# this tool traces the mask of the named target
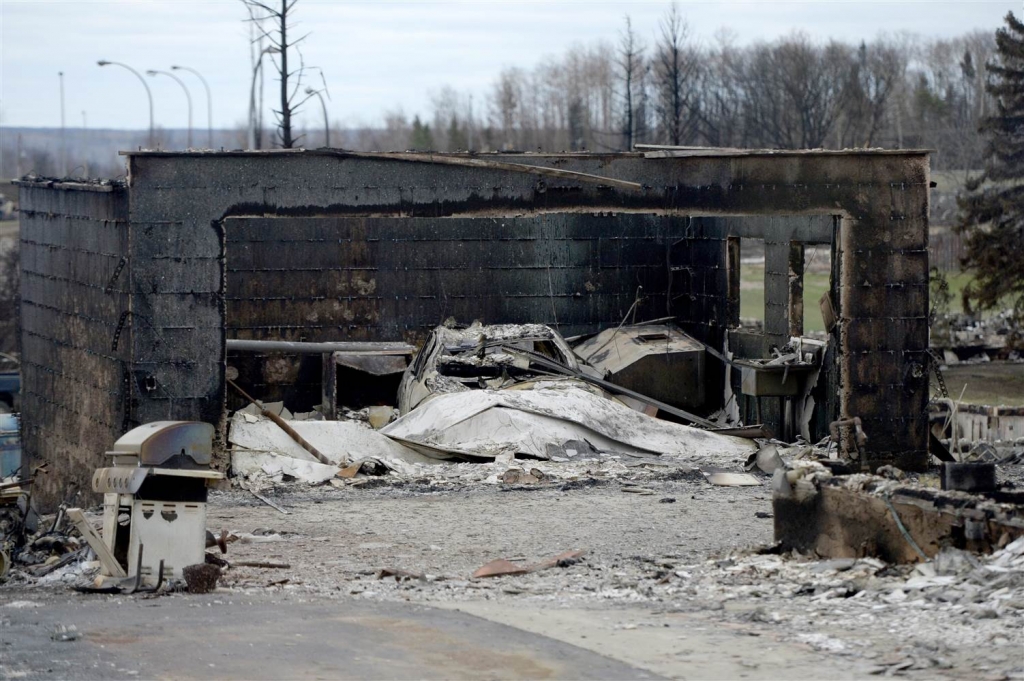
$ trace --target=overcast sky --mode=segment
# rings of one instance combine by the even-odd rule
[[[408,115],[429,113],[430,94],[446,83],[472,93],[481,101],[496,73],[505,66],[531,67],[545,56],[558,55],[573,44],[615,39],[626,14],[632,16],[635,27],[650,43],[668,2],[532,1],[419,2],[299,0],[296,16],[300,31],[312,32],[303,47],[307,64],[321,66],[330,89],[329,116],[344,125],[377,124],[383,112],[400,106]],[[60,122],[58,71],[64,71],[67,126],[80,128],[85,111],[89,127],[144,129],[149,121],[143,86],[123,68],[96,66],[99,59],[125,62],[141,71],[181,64],[201,70],[213,90],[214,127],[233,127],[244,122],[251,76],[245,11],[239,0],[65,0],[0,0],[0,123],[6,126],[57,126]],[[738,43],[768,40],[800,29],[821,40],[829,37],[855,42],[889,31],[910,31],[926,36],[952,37],[972,29],[996,30],[1008,9],[1020,13],[1020,1],[986,1],[791,2],[749,0],[745,2],[679,2],[693,35],[709,42],[722,27],[730,30]],[[150,77],[157,126],[183,128],[186,122],[185,98],[178,84],[164,76]],[[196,128],[206,125],[205,95],[199,81],[183,73],[194,99]]]

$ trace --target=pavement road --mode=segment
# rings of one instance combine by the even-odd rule
[[[634,679],[659,678],[653,674],[577,646],[456,611],[394,602],[283,602],[241,594],[175,595],[145,599],[101,596],[67,598],[23,590],[17,595],[7,592],[0,606],[0,679],[380,679],[384,678],[453,679]],[[50,637],[59,625],[76,628],[77,641],[55,641]]]

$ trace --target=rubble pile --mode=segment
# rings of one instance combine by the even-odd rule
[[[214,468],[214,426],[196,422],[153,422],[131,430],[116,442],[93,478],[93,491],[104,495],[102,515],[69,508],[28,527],[25,504],[3,507],[10,583],[29,588],[58,585],[89,593],[176,597],[177,592],[331,600],[351,598],[433,603],[514,600],[547,608],[636,608],[651,615],[669,612],[716,618],[829,653],[873,660],[872,673],[890,675],[951,667],[944,650],[993,644],[998,648],[1024,645],[1024,539],[1016,477],[1024,471],[1016,448],[1005,457],[992,446],[955,447],[941,473],[908,474],[891,465],[863,473],[868,437],[856,415],[832,422],[826,438],[809,443],[810,391],[817,380],[826,344],[798,338],[765,359],[711,357],[739,370],[745,406],[778,397],[784,433],[776,440],[759,425],[744,427],[727,407],[708,419],[683,411],[704,406],[703,389],[673,396],[679,373],[703,377],[706,346],[665,324],[612,329],[580,342],[591,365],[554,330],[542,325],[474,326],[465,329],[437,328],[404,374],[395,403],[350,410],[339,404],[294,414],[282,402],[265,404],[233,385],[250,404],[229,416],[227,436],[232,485]],[[247,507],[244,517],[280,518],[281,526],[256,527],[230,515],[229,531],[209,528],[210,493],[219,509]],[[903,653],[875,659],[880,631],[907,645]],[[638,389],[660,381],[661,392],[653,398]],[[777,542],[762,550],[736,549],[769,540]]]
[[[1013,309],[1007,309],[990,316],[982,317],[966,314],[950,314],[942,316],[933,323],[932,346],[941,349],[946,363],[953,364],[961,362],[976,363],[988,362],[996,358],[1012,361],[1024,361],[1019,347],[1013,347],[1014,342],[1019,343],[1023,332]]]
[[[634,464],[685,465],[735,469],[757,449],[753,441],[673,406],[600,379],[612,367],[628,379],[630,369],[661,380],[703,371],[703,345],[667,325],[644,325],[606,332],[578,346],[609,366],[602,370],[585,362],[554,329],[543,325],[475,325],[464,329],[439,326],[426,341],[399,384],[397,417],[390,407],[370,407],[358,412],[339,410],[340,420],[325,420],[316,412],[293,416],[282,404],[254,403],[232,415],[228,437],[233,472],[239,485],[257,491],[287,481],[334,485],[357,484],[364,476],[385,473],[408,479],[497,481],[514,477],[515,460],[558,462],[566,466],[541,469],[542,476],[522,475],[524,483],[575,477],[596,465],[623,474]],[[453,462],[499,463],[500,470],[471,471]],[[695,427],[653,417],[661,409],[701,426]],[[619,358],[625,352],[631,358],[611,365],[612,354]],[[693,394],[703,400],[703,387]]]
[[[75,526],[68,521],[63,506],[55,515],[39,517],[32,512],[25,518],[16,504],[0,506],[0,528],[3,537],[2,558],[4,564],[0,574],[0,582],[23,585],[44,586],[61,584],[70,585],[98,574],[100,563]]]
[[[1024,643],[1024,540],[1017,540],[988,557],[953,549],[944,550],[931,561],[915,566],[892,566],[874,558],[815,560],[793,553],[779,555],[742,552],[694,563],[677,556],[638,556],[610,561],[588,554],[562,567],[538,571],[516,570],[529,565],[533,558],[512,562],[499,577],[419,573],[395,569],[367,570],[344,587],[342,597],[425,602],[504,600],[512,599],[545,608],[577,608],[642,605],[650,612],[686,612],[721,618],[752,630],[770,629],[776,636],[836,655],[865,658],[875,666],[870,673],[889,675],[924,669],[939,670],[953,666],[951,660],[981,646],[989,646],[990,662],[1000,662],[995,651],[1018,650]],[[337,599],[338,593],[301,580],[294,584],[270,587],[299,597],[312,592]],[[227,587],[245,593],[254,593],[251,586]],[[897,652],[881,655],[876,651],[894,645]],[[1017,673],[1024,673],[1024,660],[1018,660]],[[885,645],[878,645],[879,634],[887,638]]]

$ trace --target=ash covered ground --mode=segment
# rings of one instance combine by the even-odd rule
[[[772,542],[771,493],[767,476],[758,487],[713,487],[696,471],[637,471],[625,478],[586,477],[529,485],[384,477],[344,487],[281,485],[260,492],[289,513],[285,514],[239,489],[211,493],[208,527],[233,534],[225,559],[288,565],[274,568],[230,567],[214,595],[202,596],[174,593],[158,597],[78,595],[65,588],[83,576],[71,566],[40,583],[10,583],[0,613],[14,633],[36,606],[82,615],[113,603],[158,608],[206,606],[211,618],[232,617],[241,605],[324,609],[340,613],[405,604],[457,611],[596,653],[650,674],[676,678],[806,678],[896,675],[912,678],[1024,678],[1024,542],[1018,541],[989,558],[948,551],[925,566],[890,566],[873,559],[820,561],[797,555],[762,553]],[[586,550],[584,555],[529,574],[473,579],[474,570],[500,557],[519,565],[533,565],[570,550]],[[32,664],[15,666],[33,678]]]

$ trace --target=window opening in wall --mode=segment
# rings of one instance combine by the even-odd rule
[[[803,310],[804,330],[805,334],[815,334],[825,332],[825,325],[822,316],[819,303],[823,295],[831,290],[831,246],[827,244],[805,244],[804,249],[803,288]]]
[[[739,320],[741,328],[751,331],[763,332],[765,319],[765,247],[763,239],[743,237],[739,239],[740,258],[739,305]]]

